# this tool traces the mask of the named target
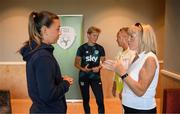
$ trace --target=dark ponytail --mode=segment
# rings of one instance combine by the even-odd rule
[[[37,45],[35,49],[39,47],[41,45],[42,39],[40,32],[41,26],[40,28],[39,19],[39,14],[36,12],[32,12],[29,17],[28,29],[29,35],[29,46],[31,42],[34,41],[38,44]]]

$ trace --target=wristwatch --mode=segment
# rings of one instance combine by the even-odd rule
[[[126,73],[120,77],[122,78],[120,79],[124,80],[128,75],[128,73]]]

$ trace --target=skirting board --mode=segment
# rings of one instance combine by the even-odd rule
[[[66,102],[71,103],[79,103],[83,102],[82,99],[66,99]]]

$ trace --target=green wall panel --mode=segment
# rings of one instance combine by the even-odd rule
[[[55,49],[54,51],[54,55],[60,66],[62,75],[68,75],[74,78],[74,83],[70,88],[69,92],[66,93],[66,98],[69,99],[81,99],[81,96],[78,83],[78,76],[79,70],[74,66],[74,62],[76,54],[76,52],[79,46],[82,45],[83,39],[82,33],[83,27],[83,16],[81,15],[60,15],[61,24],[61,28],[62,34],[57,44],[54,45]],[[66,40],[68,45],[69,46],[65,45],[65,42],[65,41],[63,42],[63,39]],[[73,34],[75,35],[73,43],[72,42],[73,38]],[[73,32],[72,30],[74,30],[74,33]],[[60,45],[63,44],[64,44],[64,45]],[[62,43],[60,43],[61,41]],[[65,34],[66,33],[68,34]]]

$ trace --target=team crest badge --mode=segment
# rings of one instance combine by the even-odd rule
[[[67,49],[71,47],[74,42],[76,37],[76,33],[74,28],[69,26],[64,26],[60,28],[62,34],[60,36],[57,42],[60,47],[64,49]]]
[[[95,50],[95,53],[96,55],[100,53],[99,52],[98,50]]]

